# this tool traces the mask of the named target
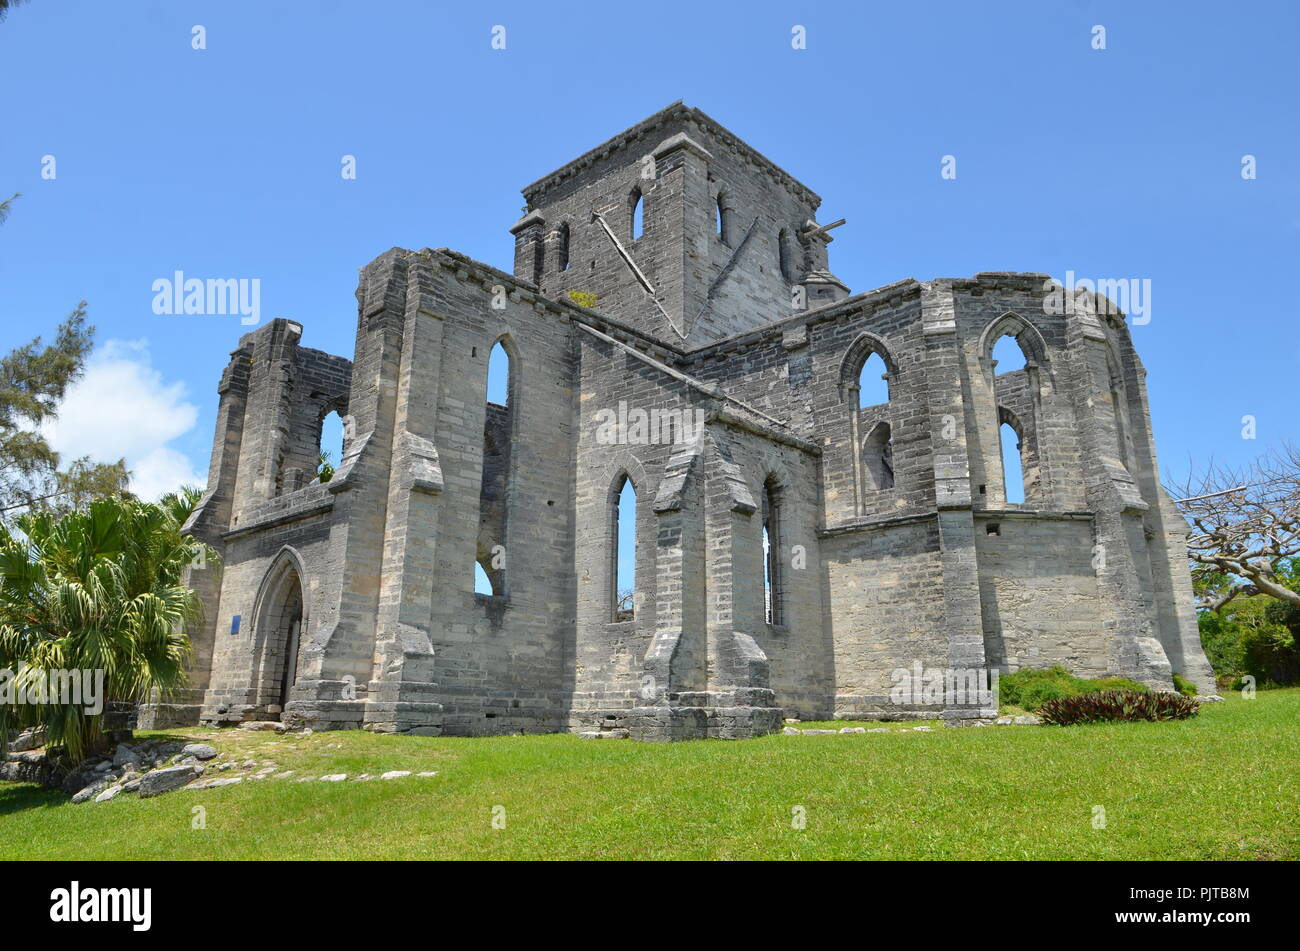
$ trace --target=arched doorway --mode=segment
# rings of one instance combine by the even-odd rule
[[[271,567],[262,586],[256,616],[254,673],[258,705],[272,716],[282,713],[297,678],[302,637],[306,616],[302,580],[297,559],[286,551]]]

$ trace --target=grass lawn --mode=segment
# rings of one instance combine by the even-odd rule
[[[818,859],[1299,859],[1300,690],[1290,688],[1208,705],[1191,721],[1073,727],[999,727],[823,736],[773,736],[742,742],[704,741],[659,745],[558,735],[487,738],[422,738],[339,731],[300,737],[229,730],[214,735],[224,758],[270,760],[296,775],[206,790],[74,805],[62,794],[31,785],[0,784],[0,857],[7,859],[461,858]],[[436,777],[327,783],[294,781],[302,775],[396,771],[438,770]],[[206,809],[206,828],[192,829],[192,808]],[[1105,828],[1093,828],[1094,806],[1105,808]],[[793,829],[794,807],[803,807],[807,826]],[[170,731],[172,735],[209,739],[206,730]],[[493,828],[494,807],[504,807],[505,828]]]
[[[826,729],[839,731],[845,728],[856,728],[898,731],[908,731],[918,727],[929,727],[936,730],[947,728],[942,719],[921,719],[923,720],[893,721],[843,720],[827,721],[803,721],[784,725],[800,730]]]

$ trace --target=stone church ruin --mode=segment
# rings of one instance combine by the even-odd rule
[[[783,717],[865,719],[936,715],[934,705],[891,702],[891,673],[901,668],[1012,670],[1061,664],[1079,676],[1121,675],[1167,690],[1174,672],[1213,692],[1198,633],[1185,554],[1187,526],[1160,487],[1143,371],[1123,314],[1083,292],[1066,307],[1046,308],[1047,274],[1001,272],[897,283],[854,295],[828,268],[835,222],[817,223],[818,195],[700,111],[677,102],[525,187],[526,211],[514,225],[513,274],[445,249],[387,250],[360,271],[355,352],[351,360],[302,346],[304,327],[279,318],[243,336],[222,377],[208,487],[187,529],[222,555],[189,575],[205,606],[188,691],[142,710],[142,723],[158,725],[276,720],[299,726],[458,735],[575,731],[657,740],[760,735],[780,728]],[[346,420],[342,458],[329,482],[316,475],[322,420],[333,411]],[[499,345],[509,363],[505,402],[487,401],[488,358]],[[634,531],[634,591],[622,597],[618,562]],[[1008,372],[992,351],[1009,336],[1025,364]],[[990,711],[940,706],[951,720],[980,719]],[[1014,444],[1020,472],[1004,471],[1004,447]],[[480,568],[493,593],[474,592]]]

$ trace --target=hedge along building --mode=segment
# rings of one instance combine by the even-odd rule
[[[361,270],[354,362],[300,346],[302,327],[281,318],[243,337],[223,377],[208,489],[188,528],[223,556],[190,576],[206,606],[189,693],[146,711],[154,722],[280,719],[299,725],[456,734],[627,729],[635,738],[741,737],[775,730],[782,718],[915,716],[927,707],[891,701],[895,670],[1063,666],[1080,675],[1120,674],[1166,689],[1175,671],[1210,690],[1212,676],[1200,647],[1183,547],[1187,527],[1160,488],[1142,368],[1123,319],[1083,294],[1046,307],[1046,274],[995,273],[925,282],[908,279],[856,296],[827,269],[832,226],[815,223],[819,197],[702,112],[676,103],[525,188],[526,213],[516,224],[513,276],[448,250],[389,250]],[[330,482],[315,479],[322,416],[333,409],[347,418],[342,461]],[[505,403],[487,401],[488,358],[498,344],[510,360]],[[993,346],[1007,336],[1022,350],[1025,367],[1000,373]],[[618,560],[634,538],[635,595],[620,598]],[[1016,440],[1022,474],[1004,474],[1002,438]],[[476,564],[491,581],[492,595],[475,594]],[[1023,501],[1008,501],[1007,479],[1023,481]],[[948,706],[953,718],[989,713]]]

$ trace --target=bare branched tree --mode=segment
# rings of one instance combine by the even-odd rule
[[[1188,540],[1188,554],[1197,580],[1227,577],[1228,584],[1201,585],[1215,589],[1197,604],[1217,611],[1237,596],[1261,593],[1300,606],[1300,595],[1275,579],[1278,560],[1300,555],[1300,451],[1288,444],[1282,450],[1270,451],[1243,470],[1220,466],[1212,460],[1203,472],[1192,472],[1184,484],[1166,484],[1166,489],[1193,528]]]

